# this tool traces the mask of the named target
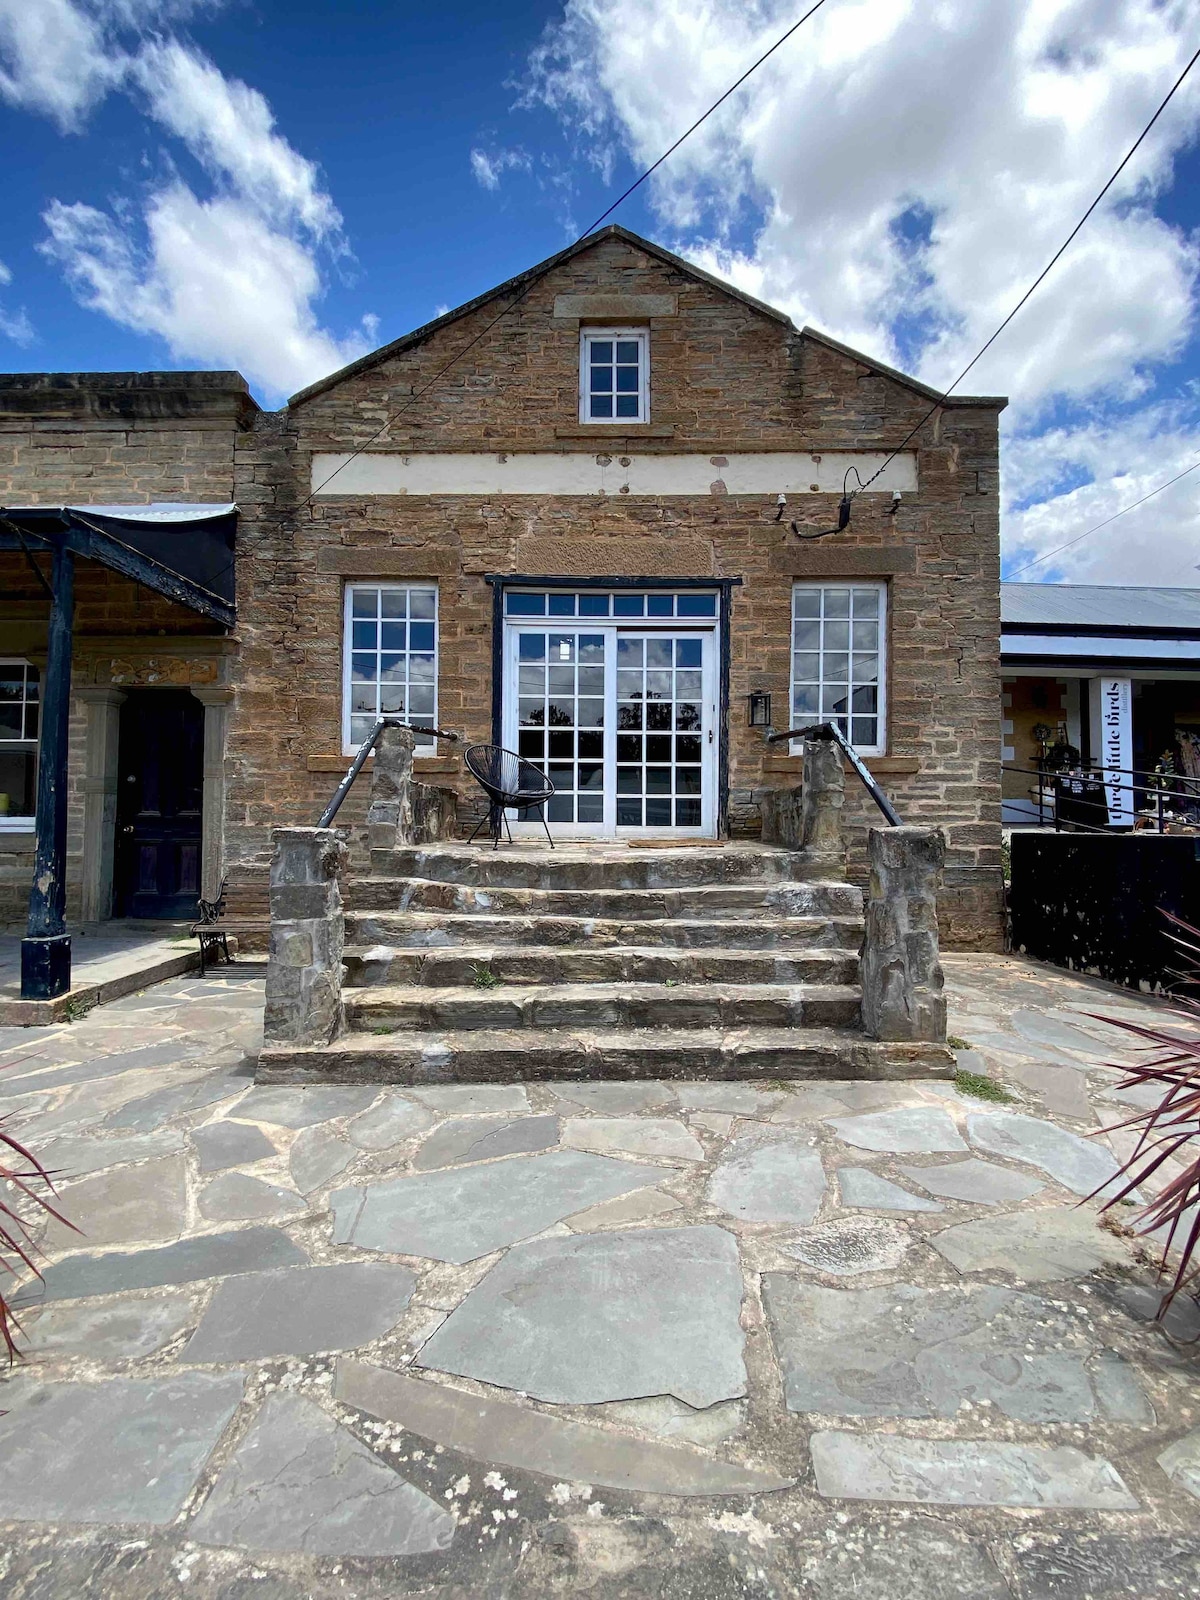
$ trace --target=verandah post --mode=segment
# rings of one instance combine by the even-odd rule
[[[35,869],[29,900],[27,934],[21,946],[21,997],[33,1000],[53,999],[69,990],[71,983],[71,943],[65,925],[68,753],[73,637],[74,557],[63,536],[53,546],[52,597],[48,628],[47,668],[43,688],[37,777]]]

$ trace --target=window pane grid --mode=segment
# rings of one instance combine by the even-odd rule
[[[547,617],[679,619],[711,619],[717,616],[717,593],[687,591],[668,593],[583,591],[578,593],[556,590],[540,592],[505,590],[505,610],[508,617]]]
[[[700,826],[702,821],[702,641],[651,637],[617,639],[616,823],[618,827]]]
[[[572,633],[522,633],[518,642],[518,754],[547,772],[557,791],[545,808],[548,822],[602,824],[604,819],[604,636]]]
[[[38,736],[39,673],[37,668],[23,660],[0,661],[0,742],[36,741]]]
[[[436,724],[437,630],[437,589],[414,585],[355,585],[349,590],[346,663],[347,738],[350,747],[361,745],[380,715],[394,715],[406,721],[431,725]],[[435,753],[436,739],[418,735],[415,748],[422,753]]]
[[[583,334],[581,342],[581,418],[586,421],[604,421],[625,420],[638,422],[647,421],[647,339],[643,332],[632,330],[626,332],[607,330],[601,333]]]
[[[882,646],[882,595],[880,585],[802,585],[793,590],[792,719],[796,726],[807,721],[833,721],[854,746],[876,751],[883,748],[882,708],[880,696]]]

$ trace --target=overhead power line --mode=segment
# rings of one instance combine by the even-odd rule
[[[817,1],[761,55],[648,167],[594,220],[566,248],[572,249],[601,225],[694,133],[773,55],[825,4],[826,0]],[[340,472],[381,437],[399,417],[425,395],[473,348],[530,293],[546,272],[531,277],[518,295],[504,306],[500,312],[454,354],[420,389],[415,391],[396,411],[390,413],[379,429],[349,455],[332,473],[313,489],[301,504],[301,510]]]
[[[1144,496],[1067,542],[1034,558],[1020,567],[1009,573],[1005,581],[1010,581],[1021,573],[1076,545],[1107,526],[1122,516],[1144,504],[1200,467],[1200,459],[1186,469],[1157,487]]]
[[[1200,57],[1199,48],[1188,62],[1150,119],[1106,182],[1051,259],[986,341],[953,381],[868,480],[852,493],[851,499],[870,486],[905,448],[939,409],[1021,310],[1056,265],[1095,211],[1148,135]]]

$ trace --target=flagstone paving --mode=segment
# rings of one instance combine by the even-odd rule
[[[1200,1307],[1178,1300],[1163,1331],[1149,1250],[1084,1197],[1111,1177],[1127,1136],[1097,1134],[1129,1108],[1118,1068],[1132,1044],[1088,1012],[1162,1021],[1158,1003],[1013,957],[948,957],[950,1018],[968,1071],[993,1077],[1012,1102],[992,1105],[945,1083],[557,1083],[394,1087],[253,1086],[262,984],[236,973],[176,980],[60,1027],[0,1031],[0,1114],[59,1170],[63,1210],[85,1233],[39,1225],[50,1259],[19,1296],[28,1359],[0,1381],[0,1590],[8,1600],[152,1600],[182,1592],[207,1600],[558,1600],[1108,1600],[1193,1595],[1200,1562],[1200,1345]]]

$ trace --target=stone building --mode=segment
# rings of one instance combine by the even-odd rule
[[[949,842],[941,915],[949,947],[997,948],[1001,933],[997,398],[957,397],[929,413],[935,392],[756,301],[634,234],[613,226],[295,395],[281,412],[260,412],[237,373],[26,374],[0,379],[0,773],[9,799],[0,823],[0,920],[20,920],[31,868],[32,716],[45,642],[47,564],[22,507],[74,506],[87,527],[105,506],[236,506],[236,622],[231,625],[79,551],[69,770],[68,915],[178,914],[181,898],[229,879],[231,903],[245,915],[263,906],[271,825],[313,823],[378,711],[516,748],[549,770],[558,790],[548,818],[556,836],[699,839],[756,834],[772,794],[800,783],[797,748],[767,744],[750,707],[780,730],[836,716],[906,821],[941,824]],[[457,792],[460,825],[474,821],[481,801],[455,745],[426,739],[417,749],[417,776]],[[862,874],[870,803],[854,783],[848,792],[852,873]],[[193,537],[160,516],[156,559],[167,568]],[[837,527],[842,496],[862,482],[845,528],[819,540],[797,536]],[[205,593],[220,575],[211,563],[192,578]],[[918,422],[917,435],[873,478]]]

